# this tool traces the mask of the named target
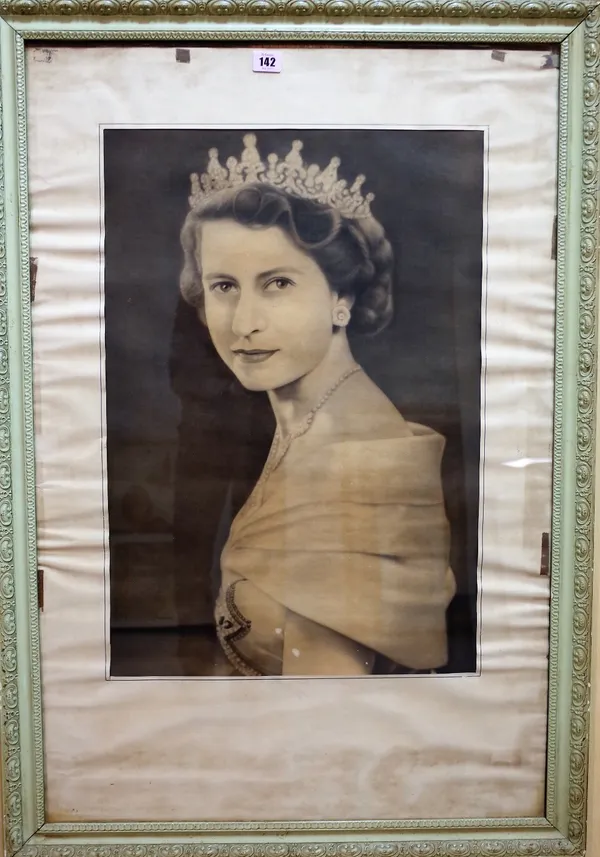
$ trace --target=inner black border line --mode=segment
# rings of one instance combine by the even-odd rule
[[[252,125],[235,123],[172,124],[168,123],[103,123],[98,125],[99,153],[99,167],[98,172],[100,208],[99,217],[100,222],[98,256],[99,264],[99,333],[101,409],[102,416],[106,418],[106,375],[101,371],[105,361],[103,334],[104,319],[102,310],[105,294],[105,259],[103,244],[105,233],[103,129],[194,130],[258,130],[265,128],[279,130],[308,129],[338,129],[347,130],[374,129],[407,131],[428,130],[483,130],[485,138],[484,165],[485,194],[482,201],[486,228],[481,247],[484,264],[481,281],[483,287],[481,305],[482,334],[480,338],[480,392],[483,381],[482,400],[480,406],[481,423],[479,436],[480,456],[478,528],[476,668],[473,672],[351,676],[176,676],[113,676],[110,672],[111,659],[110,614],[107,596],[110,584],[110,521],[106,539],[108,510],[106,495],[108,484],[107,445],[107,426],[102,422],[101,444],[103,517],[104,532],[103,545],[103,581],[104,673],[106,682],[177,682],[204,681],[217,682],[246,680],[291,681],[352,681],[477,678],[482,677],[482,623],[481,619],[483,562],[483,547],[486,431],[487,381],[487,323],[489,252],[489,174],[490,128],[489,124],[455,125],[421,124],[399,126],[382,123],[357,124],[350,126],[346,123],[315,124],[297,123],[257,123]]]

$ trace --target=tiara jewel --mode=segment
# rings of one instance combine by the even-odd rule
[[[223,190],[257,182],[270,184],[296,196],[328,205],[338,210],[345,217],[355,219],[371,216],[370,206],[375,194],[362,195],[361,188],[365,180],[365,175],[358,175],[350,187],[346,181],[337,177],[341,161],[338,157],[333,157],[327,167],[323,170],[316,164],[305,165],[301,153],[304,144],[299,140],[294,140],[290,151],[282,161],[276,154],[269,154],[266,163],[262,161],[256,145],[257,140],[255,134],[247,134],[243,137],[244,149],[239,160],[233,157],[228,157],[225,168],[220,164],[217,148],[210,148],[206,172],[199,176],[196,172],[191,175],[191,194],[188,201],[192,210],[198,208],[205,199]]]

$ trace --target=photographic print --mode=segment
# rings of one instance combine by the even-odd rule
[[[109,45],[34,48],[27,54],[30,113],[31,254],[38,262],[33,310],[38,554],[45,596],[40,624],[48,817],[55,823],[161,821],[258,824],[409,823],[411,819],[535,818],[543,811],[546,788],[552,586],[548,550],[554,555],[553,437],[558,437],[555,343],[562,310],[556,256],[558,69],[548,65],[548,49],[429,46],[284,48],[281,74],[254,73],[252,46]]]
[[[485,403],[482,396],[482,303],[484,295],[485,132],[477,128],[103,128],[105,338],[111,676],[221,677],[390,676],[476,672],[477,660],[480,477]]]

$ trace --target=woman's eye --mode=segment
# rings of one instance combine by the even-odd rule
[[[278,277],[273,279],[266,283],[265,287],[264,287],[266,291],[280,291],[284,290],[293,285],[292,281],[284,277]]]
[[[210,292],[216,292],[222,294],[227,294],[235,290],[235,284],[227,281],[214,282],[210,287]]]

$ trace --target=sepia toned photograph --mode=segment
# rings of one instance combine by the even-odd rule
[[[478,670],[478,583],[481,480],[485,415],[482,379],[485,235],[485,131],[480,128],[266,128],[226,129],[107,127],[101,130],[102,160],[108,541],[106,563],[111,677],[347,677],[468,674]]]

